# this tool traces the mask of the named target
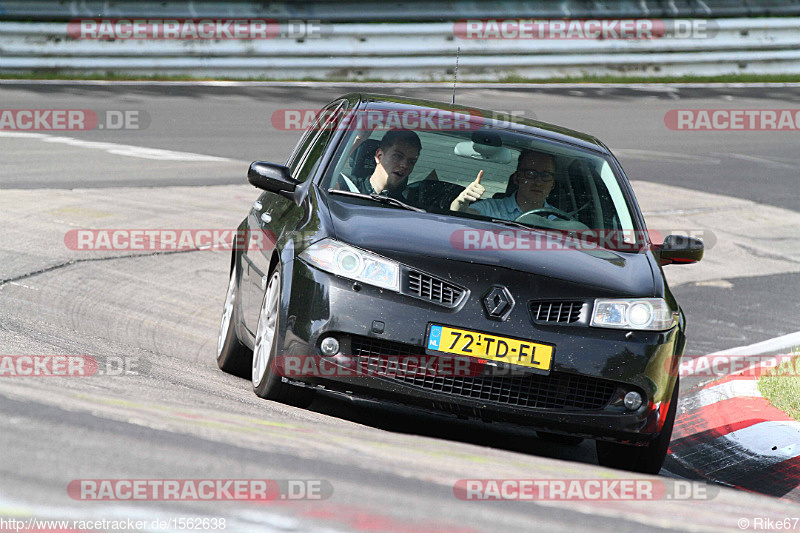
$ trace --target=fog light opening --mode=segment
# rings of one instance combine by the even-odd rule
[[[634,411],[640,408],[643,403],[642,396],[638,392],[634,391],[630,391],[625,395],[624,400],[624,404],[626,408],[631,411]]]
[[[326,337],[321,341],[320,348],[323,355],[327,356],[331,356],[335,355],[339,353],[340,347],[339,343],[337,339],[333,337]]]

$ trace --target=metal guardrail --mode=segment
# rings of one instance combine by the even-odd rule
[[[532,79],[611,75],[710,75],[743,73],[766,74],[800,74],[800,18],[760,18],[756,19],[715,19],[713,33],[704,38],[665,38],[648,40],[600,39],[574,40],[471,40],[455,36],[453,23],[383,24],[331,24],[317,38],[300,39],[210,40],[77,40],[68,36],[66,23],[28,23],[0,22],[0,72],[121,73],[139,75],[179,75],[271,79],[372,79],[430,81],[451,80],[457,47],[460,47],[459,80],[500,80],[511,77]]]
[[[515,18],[536,17],[540,18],[649,17],[739,17],[800,15],[800,0],[499,0],[452,0],[445,2],[425,0],[400,0],[391,2],[378,0],[299,0],[282,2],[199,0],[188,1],[172,0],[153,1],[119,0],[112,2],[101,0],[0,0],[0,19],[13,20],[65,21],[80,17],[261,17],[283,20],[293,18],[314,19],[333,22],[382,21],[438,21],[459,18]]]

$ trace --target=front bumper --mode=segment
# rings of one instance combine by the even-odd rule
[[[321,364],[310,364],[310,372],[292,373],[286,379],[298,385],[324,388],[357,396],[453,414],[460,417],[516,424],[543,431],[640,444],[645,444],[658,434],[675,381],[674,372],[682,343],[682,333],[677,327],[665,332],[631,332],[576,325],[534,325],[523,303],[536,296],[521,289],[512,290],[519,303],[505,321],[487,321],[480,303],[480,286],[470,287],[471,296],[453,310],[401,294],[383,290],[325,273],[297,260],[285,266],[291,297],[285,308],[280,355],[310,357],[321,363],[320,341],[328,335],[338,338],[341,353],[371,359],[395,355],[425,355],[425,335],[429,323],[449,324],[499,335],[528,338],[557,346],[550,375],[527,371],[510,376],[495,376],[490,368],[480,376],[444,376],[437,380],[409,379],[407,374],[368,372],[354,375],[347,356],[324,358],[328,369],[339,365],[343,372],[319,372]],[[483,266],[461,274],[476,279],[490,277],[490,283],[519,288],[521,273]],[[621,399],[627,391],[638,391],[646,400],[636,411],[626,410]],[[580,401],[592,395],[592,401]]]

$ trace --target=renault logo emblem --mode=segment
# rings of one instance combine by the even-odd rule
[[[507,288],[500,286],[493,286],[483,298],[482,300],[485,311],[490,319],[501,320],[505,320],[508,316],[513,308],[515,303],[513,298]]]

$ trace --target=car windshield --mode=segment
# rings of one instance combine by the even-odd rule
[[[394,129],[379,118],[366,125],[385,127],[365,128],[365,121],[353,119],[321,184],[324,189],[367,194],[379,193],[395,197],[412,206],[434,213],[452,216],[523,224],[530,227],[571,231],[580,230],[620,231],[634,233],[635,223],[616,173],[608,158],[593,151],[527,134],[517,126],[499,127],[487,120],[456,125],[430,121],[422,128],[409,127],[413,132],[393,144],[401,149],[390,152],[390,147],[378,153],[386,163],[376,164],[376,154],[385,135]],[[463,193],[481,174],[479,197],[465,198]],[[390,156],[406,160],[399,167],[388,160]],[[402,117],[393,124],[415,123]],[[414,145],[414,134],[418,140],[419,151]],[[383,119],[389,111],[381,110]],[[393,113],[404,114],[405,108]]]

